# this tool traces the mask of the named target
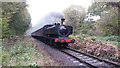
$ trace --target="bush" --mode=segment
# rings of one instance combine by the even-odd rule
[[[82,41],[86,40],[86,35],[84,34],[79,34],[79,39]]]
[[[106,36],[104,39],[104,40],[109,41],[116,41],[120,42],[120,36]]]
[[[96,37],[94,35],[91,39],[91,40],[96,41]]]
[[[85,21],[80,28],[79,33],[85,34],[94,35],[92,31],[94,27],[93,22],[87,21]]]
[[[35,64],[35,62],[33,58],[36,58],[34,57],[41,55],[38,53],[37,52],[28,39],[21,39],[23,40],[18,40],[18,41],[14,43],[12,41],[12,45],[8,45],[10,44],[10,42],[5,40],[6,41],[3,41],[2,53],[1,58],[2,56],[2,62],[3,66],[7,66],[5,65],[10,66],[8,65],[17,66],[27,66],[32,65],[32,67],[34,62]]]

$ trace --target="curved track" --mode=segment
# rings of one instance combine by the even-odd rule
[[[90,67],[95,68],[120,68],[120,65],[109,61],[98,58],[87,54],[82,53],[71,48],[66,48],[68,49],[60,49],[60,51],[74,58],[74,59],[79,60],[75,62],[82,63],[85,65],[87,65],[87,67],[88,67],[92,68]]]
[[[77,65],[82,66],[89,68],[120,68],[120,65],[106,60],[101,59],[97,57],[83,53],[80,52],[76,50],[69,47],[65,47],[67,48],[58,49],[58,50],[66,55],[67,55],[69,56],[65,58],[68,59],[72,61],[73,61],[73,63]],[[37,37],[36,39],[38,39]],[[40,41],[42,41],[41,39]],[[44,41],[43,43],[45,43]],[[39,39],[40,39],[40,38],[39,37]]]

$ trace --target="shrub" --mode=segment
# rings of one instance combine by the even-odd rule
[[[13,66],[13,65],[17,66],[15,65],[20,66],[24,66],[22,65],[26,66],[27,64],[27,66],[32,64],[32,66],[34,62],[35,64],[34,58],[33,60],[34,57],[39,55],[39,53],[37,53],[37,52],[33,47],[29,40],[27,39],[21,39],[23,40],[18,40],[18,41],[13,43],[12,41],[13,45],[9,45],[10,42],[6,41],[5,41],[2,43],[7,42],[6,44],[3,44],[2,52],[3,52],[1,56],[2,58],[2,62],[4,66],[9,65],[7,66],[11,65]],[[24,62],[25,61],[27,62]]]
[[[109,41],[119,41],[120,43],[120,36],[106,36],[104,39],[104,40]]]

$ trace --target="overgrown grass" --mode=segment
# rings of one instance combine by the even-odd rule
[[[28,39],[21,39],[15,42],[7,40],[4,40],[3,43],[2,50],[2,54],[0,54],[0,55],[2,58],[2,65],[5,66],[44,66],[46,64],[50,64],[50,63],[52,60],[43,56],[45,55],[40,52],[37,52],[39,51],[34,48],[36,47],[33,47],[33,43]],[[49,61],[45,62],[45,59]]]
[[[2,62],[3,66],[11,66],[9,65],[14,66],[23,66],[34,65],[32,64],[36,65],[33,58],[35,57],[33,56],[38,56],[42,54],[37,53],[37,51],[31,46],[33,45],[29,43],[31,42],[26,39],[21,40],[23,39],[19,40],[16,42],[3,41],[2,56],[1,54],[2,58]],[[6,45],[7,44],[9,45]]]
[[[99,43],[100,42],[109,42],[115,45],[119,48],[120,48],[120,36],[92,36],[84,34],[80,34],[78,35],[74,35],[76,36],[72,35],[68,36],[72,38],[76,37],[78,37],[74,39],[79,39],[81,42],[85,40],[92,40]]]
[[[120,43],[119,36],[104,36],[106,37],[100,36],[89,36],[91,37],[87,37],[96,42],[107,42],[111,43],[119,48],[120,48],[120,44],[119,46]]]

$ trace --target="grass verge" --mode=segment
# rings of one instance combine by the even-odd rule
[[[34,48],[36,47],[33,46],[33,42],[32,42],[27,38],[21,38],[17,40],[12,41],[14,40],[3,40],[2,46],[1,45],[0,47],[2,47],[2,52],[1,54],[0,52],[0,57],[2,57],[2,65],[5,66],[53,66],[51,65],[56,66],[60,64],[58,63],[57,63],[46,55],[41,52],[40,52]]]

